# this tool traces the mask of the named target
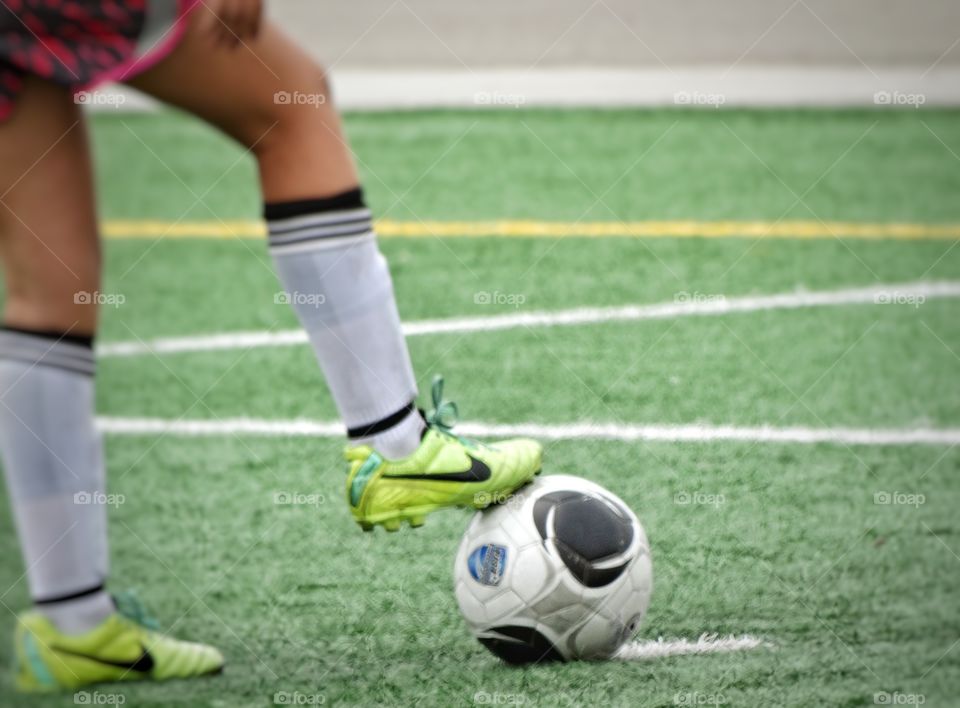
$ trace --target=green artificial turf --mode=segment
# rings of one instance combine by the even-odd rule
[[[114,587],[133,586],[172,633],[220,645],[230,661],[224,676],[200,682],[96,688],[136,706],[269,706],[279,692],[347,705],[692,705],[874,705],[876,693],[923,697],[927,706],[956,705],[960,691],[960,521],[960,455],[956,448],[732,443],[631,443],[576,439],[548,443],[544,473],[580,474],[611,488],[635,509],[648,530],[654,557],[655,593],[639,638],[697,638],[702,632],[762,637],[770,646],[752,651],[644,662],[505,668],[468,635],[452,596],[451,565],[467,513],[436,513],[419,532],[361,534],[342,500],[341,440],[228,436],[192,439],[153,436],[107,437],[110,489],[126,502],[110,512]],[[801,219],[960,222],[960,163],[934,136],[960,152],[960,113],[948,111],[575,111],[374,113],[347,117],[371,201],[379,214],[399,219]],[[913,305],[865,305],[411,338],[411,350],[424,393],[431,374],[441,371],[465,418],[490,422],[690,423],[865,428],[960,427],[960,312],[954,298]],[[686,239],[388,239],[381,245],[392,266],[401,312],[409,320],[674,301],[685,294],[733,296],[960,278],[960,250],[950,241]],[[278,288],[265,247],[257,241],[124,241],[108,241],[106,291],[125,295],[124,305],[104,310],[102,341],[296,327],[293,315],[273,301]],[[99,372],[98,409],[103,415],[174,418],[334,418],[334,409],[307,346],[103,359]],[[258,211],[251,162],[233,146],[180,116],[155,114],[96,118],[102,214],[111,219],[253,219]],[[6,503],[0,509],[0,586],[4,605],[18,610],[28,599]],[[25,700],[13,695],[8,675],[0,679],[0,705],[74,705],[71,695]],[[521,307],[476,304],[478,291],[523,295]],[[875,494],[923,494],[919,506],[876,504]],[[315,506],[276,505],[280,490],[316,495]],[[680,504],[677,499],[699,492],[718,504]],[[0,635],[10,634],[14,617],[1,613]],[[3,642],[0,662],[10,664],[9,643]]]
[[[363,176],[364,187],[378,215],[401,219],[447,219],[534,218],[566,220],[587,219],[722,219],[833,218],[868,221],[957,221],[960,208],[955,198],[960,182],[954,153],[960,153],[960,128],[955,110],[843,111],[654,111],[558,110],[448,111],[356,114],[348,116],[346,128]],[[101,195],[105,217],[194,219],[254,217],[259,215],[252,162],[225,138],[214,138],[202,123],[161,114],[125,115],[99,117],[94,128],[103,183]]]

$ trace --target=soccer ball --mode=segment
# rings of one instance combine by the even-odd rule
[[[539,478],[501,503],[475,515],[465,533],[456,556],[454,571],[455,594],[461,611],[475,637],[502,660],[513,664],[580,659],[608,659],[634,634],[647,609],[652,591],[652,563],[646,535],[635,514],[617,497],[597,484],[575,476],[557,475]]]

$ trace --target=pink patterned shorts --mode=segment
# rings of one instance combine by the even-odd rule
[[[26,75],[35,75],[76,90],[88,89],[104,81],[128,79],[151,66],[169,53],[183,34],[186,16],[199,0],[4,0],[0,5],[0,121],[12,114]]]

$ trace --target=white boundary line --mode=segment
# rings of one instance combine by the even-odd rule
[[[750,635],[719,637],[715,634],[704,634],[695,641],[685,639],[667,640],[662,639],[634,641],[623,646],[614,656],[614,660],[627,661],[644,661],[676,656],[732,652],[763,648],[775,648],[771,643]]]
[[[679,66],[670,69],[609,67],[530,69],[477,67],[466,70],[418,69],[337,69],[331,78],[338,106],[346,110],[383,110],[425,108],[519,109],[531,107],[624,106],[671,106],[712,110],[721,107],[748,106],[868,106],[878,108],[927,106],[960,105],[960,67],[941,65],[924,75],[922,69],[910,67],[880,68],[867,74],[860,66],[706,66]],[[98,91],[88,103],[90,109],[101,112],[157,110],[158,104],[143,95],[113,84]]]
[[[750,427],[699,424],[685,425],[652,425],[588,422],[569,424],[541,424],[537,423],[495,424],[476,422],[458,423],[457,431],[468,436],[495,438],[521,436],[555,440],[588,439],[619,441],[705,442],[720,441],[799,444],[829,444],[883,446],[926,445],[952,446],[960,444],[960,428],[933,429],[929,428],[892,429],[777,427],[766,426]],[[97,424],[104,433],[116,435],[155,435],[197,437],[243,435],[270,437],[344,437],[344,427],[337,421],[285,420],[270,420],[246,418],[199,420],[144,418],[100,417]]]
[[[699,299],[684,292],[682,301],[657,304],[515,313],[486,316],[415,321],[404,324],[404,331],[407,336],[488,331],[523,328],[579,325],[617,321],[635,321],[696,316],[714,316],[742,312],[883,303],[902,303],[917,304],[927,299],[960,297],[960,281],[933,281],[883,285],[827,291],[795,292],[770,295],[735,297],[716,296]],[[308,341],[304,330],[286,330],[277,332],[252,331],[157,339],[146,342],[134,341],[107,343],[98,347],[98,357],[136,356],[151,353],[162,354],[301,345]]]

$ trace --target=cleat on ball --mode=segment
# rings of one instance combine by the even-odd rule
[[[542,446],[534,440],[514,439],[487,445],[456,435],[452,430],[456,417],[456,405],[442,399],[443,378],[436,377],[432,389],[434,410],[426,416],[427,426],[419,447],[408,457],[396,460],[385,459],[370,446],[364,445],[346,448],[345,457],[349,464],[346,493],[352,515],[360,524],[381,525],[393,531],[402,519],[411,519],[411,526],[419,526],[426,515],[443,508],[462,506],[484,508],[492,503],[507,499],[511,493],[531,480],[541,469]]]

